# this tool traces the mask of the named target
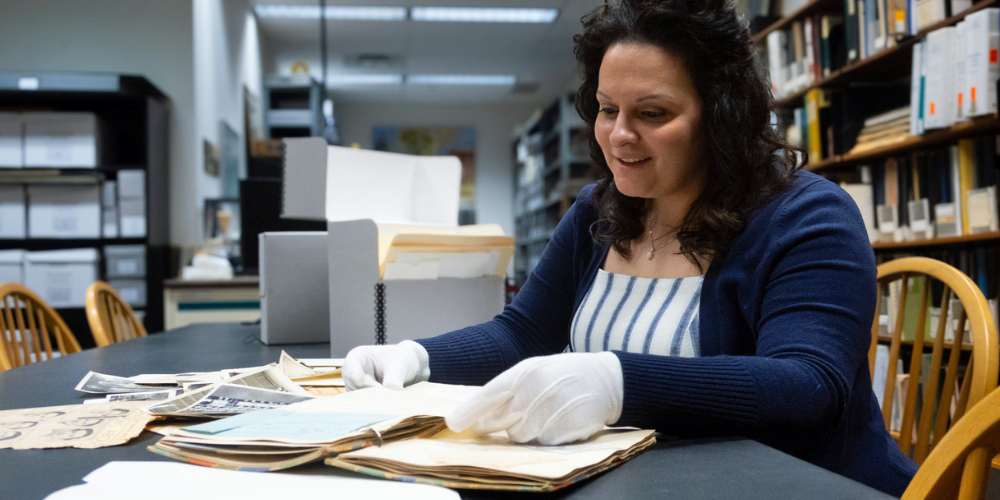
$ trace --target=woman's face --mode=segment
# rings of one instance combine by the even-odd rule
[[[618,191],[629,197],[682,199],[689,203],[699,195],[704,184],[705,172],[701,160],[702,141],[700,133],[701,103],[693,82],[681,59],[655,45],[628,43],[621,43],[610,46],[600,66],[597,96],[599,111],[595,125],[595,135],[613,175]]]

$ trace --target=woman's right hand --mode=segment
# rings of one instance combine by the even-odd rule
[[[342,377],[348,391],[381,385],[391,389],[401,389],[407,385],[428,380],[430,374],[428,353],[421,345],[410,340],[404,340],[398,344],[378,346],[362,346],[352,349],[346,357],[342,371]]]

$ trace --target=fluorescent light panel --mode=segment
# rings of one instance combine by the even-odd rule
[[[354,6],[326,6],[325,11],[325,19],[346,20],[400,21],[407,19],[407,9],[403,7],[376,7]],[[254,7],[258,16],[268,18],[305,19],[319,19],[320,6],[276,4],[261,4]]]
[[[407,77],[407,84],[446,85],[493,85],[497,86],[508,85],[512,85],[516,83],[516,76],[512,75],[433,75],[425,74],[423,75],[411,75]]]
[[[410,12],[410,18],[415,21],[471,22],[496,22],[519,23],[552,23],[558,16],[558,9],[520,8],[463,8],[441,7],[413,7]]]
[[[339,74],[328,76],[327,81],[328,85],[371,85],[394,84],[403,84],[403,76],[399,74]]]

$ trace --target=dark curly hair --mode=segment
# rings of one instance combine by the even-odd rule
[[[712,258],[722,255],[743,229],[748,213],[789,186],[793,172],[802,166],[796,163],[794,151],[770,126],[772,98],[769,83],[758,69],[755,49],[747,25],[726,0],[609,0],[582,18],[584,32],[574,36],[575,54],[584,80],[577,91],[576,109],[588,126],[590,155],[601,169],[603,176],[598,182],[593,195],[601,219],[592,229],[595,239],[608,243],[626,258],[630,257],[629,243],[644,233],[643,220],[650,212],[650,204],[647,199],[628,197],[619,192],[593,130],[600,107],[596,96],[600,67],[606,51],[615,43],[639,43],[657,46],[680,58],[691,76],[702,103],[700,132],[705,146],[702,153],[708,180],[703,191],[690,207],[678,230],[681,253],[701,268],[697,256]]]

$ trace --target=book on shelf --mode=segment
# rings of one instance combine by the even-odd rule
[[[871,188],[876,230],[882,243],[992,233],[1000,230],[1000,202],[996,193],[1000,180],[1000,171],[997,167],[996,137],[991,134],[970,139],[959,140],[957,144],[890,157],[872,164]],[[843,175],[831,176],[835,182],[845,183]]]

